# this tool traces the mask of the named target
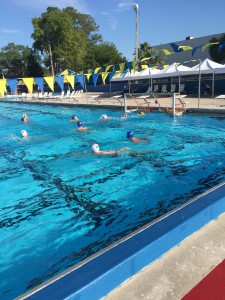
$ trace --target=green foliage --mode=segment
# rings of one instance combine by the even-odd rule
[[[113,65],[117,63],[125,62],[126,58],[122,56],[122,54],[118,52],[117,48],[116,47],[113,43],[105,42],[95,45],[97,44],[89,44],[89,45],[85,59],[85,68],[88,69],[93,69],[97,67],[107,66],[109,65]]]
[[[149,61],[144,61],[143,64],[147,64],[152,66],[155,65],[160,64],[164,64],[165,58],[159,51],[150,46],[150,44],[146,42],[142,43],[141,42],[139,49],[138,48],[139,58],[140,60],[144,58],[146,58],[150,57]],[[160,56],[157,56],[158,55]],[[157,57],[154,57],[155,56]]]
[[[209,47],[209,51],[211,59],[216,62],[219,63],[224,64],[225,62],[225,46],[220,53],[218,50],[218,45],[213,45]],[[218,38],[213,38],[209,41],[210,43],[219,42],[225,42],[225,34],[223,34]]]
[[[10,43],[1,49],[0,54],[0,69],[4,74],[5,77],[11,78],[15,78],[35,76],[42,76],[42,69],[39,62],[39,58],[35,52],[31,48],[20,45],[15,45],[14,43]]]
[[[44,57],[44,63],[49,68],[51,64],[50,55],[51,50],[55,70],[58,72],[63,69],[68,68],[74,70],[81,70],[85,64],[85,58],[88,50],[88,46],[96,43],[102,40],[100,35],[97,34],[98,28],[94,20],[90,15],[78,13],[74,8],[68,7],[62,10],[50,6],[45,14],[44,12],[40,18],[34,18],[32,21],[34,27],[34,31],[32,35],[34,39],[34,48],[42,53]]]

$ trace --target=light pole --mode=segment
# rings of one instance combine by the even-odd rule
[[[138,4],[134,4],[133,7],[136,14],[136,57],[135,57],[137,61],[138,59]]]
[[[198,95],[198,110],[200,108],[200,104],[201,90],[201,59],[197,60],[199,61],[199,80]]]

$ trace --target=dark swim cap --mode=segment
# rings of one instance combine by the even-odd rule
[[[22,123],[24,120],[24,116],[23,118],[21,118]]]
[[[77,116],[74,115],[72,115],[71,118],[73,119]]]
[[[127,133],[127,138],[129,138],[129,139],[134,137],[134,136],[133,132],[129,131]]]
[[[77,122],[78,127],[81,127],[83,125],[81,121]]]

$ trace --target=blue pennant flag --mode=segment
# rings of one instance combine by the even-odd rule
[[[35,77],[34,79],[35,81],[42,93],[44,93],[44,78],[42,77]]]
[[[92,77],[93,81],[95,87],[99,76],[99,75],[97,72],[96,74],[92,74]]]
[[[220,41],[218,48],[218,53],[221,53],[222,50],[225,46],[225,41],[221,42]]]
[[[82,74],[78,75],[76,75],[75,80],[75,82],[79,82],[82,86],[84,89],[84,75]]]
[[[110,82],[113,76],[114,76],[116,72],[115,71],[111,71],[113,72],[110,72],[108,76],[109,80]]]
[[[192,57],[198,49],[202,48],[202,46],[196,46],[198,47],[194,47],[192,50]]]
[[[126,65],[129,70],[133,69],[132,68],[132,62],[126,62]]]
[[[64,76],[55,76],[55,79],[59,86],[60,86],[62,92],[63,90],[64,92]]]
[[[182,52],[183,50],[181,47],[180,49],[178,45],[174,43],[170,43],[170,45],[174,51],[175,52]]]
[[[7,79],[7,84],[8,84],[10,88],[11,94],[15,94],[17,86],[17,79]]]

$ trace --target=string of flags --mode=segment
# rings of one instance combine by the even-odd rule
[[[0,94],[3,98],[8,84],[11,94],[15,94],[17,90],[17,86],[21,84],[25,84],[27,88],[29,93],[33,93],[34,84],[38,86],[38,90],[44,93],[44,88],[45,84],[54,92],[55,84],[56,82],[63,92],[65,83],[69,83],[72,89],[74,90],[75,84],[79,82],[83,89],[87,80],[88,83],[92,79],[93,84],[96,86],[100,75],[101,83],[105,85],[106,79],[110,82],[112,78],[116,78],[120,75],[125,76],[126,72],[130,71],[134,72],[139,69],[145,69],[151,67],[158,68],[162,69],[168,66],[162,64],[153,66],[145,63],[150,61],[151,59],[166,55],[170,55],[176,53],[184,51],[192,51],[192,56],[201,49],[202,52],[207,48],[213,45],[218,45],[217,49],[220,54],[225,46],[225,41],[209,43],[205,45],[195,47],[187,46],[180,46],[172,42],[170,45],[173,51],[170,51],[166,49],[162,49],[160,54],[153,55],[139,60],[135,60],[118,64],[100,67],[79,72],[75,72],[70,70],[66,70],[60,73],[55,76],[39,77],[29,78],[16,78],[0,79]]]

